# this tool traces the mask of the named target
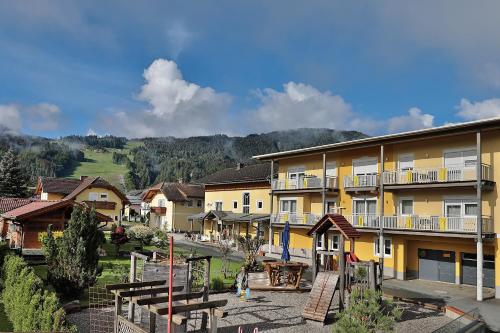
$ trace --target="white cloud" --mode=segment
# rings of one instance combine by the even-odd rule
[[[52,131],[57,129],[59,125],[60,110],[58,106],[48,103],[40,103],[38,104],[25,106],[14,104],[0,105],[0,125],[11,130],[13,133],[20,133],[24,128],[32,131]]]
[[[144,72],[145,83],[137,97],[148,104],[151,108],[135,111],[114,111],[112,118],[107,120],[107,129],[113,133],[133,137],[162,136],[185,136],[209,134],[226,133],[230,130],[229,126],[230,122],[228,111],[232,99],[229,95],[215,92],[211,87],[202,87],[184,80],[175,62],[163,59],[156,59]]]
[[[249,112],[247,116],[249,121],[252,125],[252,130],[266,131],[305,127],[319,127],[342,128],[348,124],[353,115],[351,106],[340,96],[332,94],[330,91],[321,92],[313,86],[301,83],[290,82],[283,85],[283,92],[268,88],[262,91],[258,90],[257,95],[260,100],[260,106],[256,109]]]
[[[484,100],[479,102],[472,102],[467,99],[462,98],[459,106],[457,106],[458,111],[457,115],[466,120],[476,120],[496,117],[500,117],[500,98],[496,98]]]
[[[389,119],[388,124],[388,131],[392,133],[398,132],[409,131],[432,127],[434,126],[434,116],[429,114],[422,113],[422,112],[419,108],[413,107],[408,110],[408,115],[397,116]]]

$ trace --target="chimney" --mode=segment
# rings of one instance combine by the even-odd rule
[[[89,177],[87,176],[82,176],[84,175],[80,176],[80,180],[82,181],[86,179],[87,178]]]
[[[241,170],[244,166],[244,164],[239,162],[238,161],[236,168],[236,170]]]

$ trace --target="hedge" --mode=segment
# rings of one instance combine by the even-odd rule
[[[3,267],[3,287],[2,296],[6,314],[12,323],[14,331],[21,332],[33,331],[50,332],[72,332],[76,331],[75,327],[71,326],[66,323],[66,314],[64,310],[60,305],[57,295],[53,292],[48,291],[43,287],[43,282],[36,274],[33,269],[20,257],[12,255],[8,255],[5,259]]]

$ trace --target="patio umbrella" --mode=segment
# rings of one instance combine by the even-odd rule
[[[282,234],[282,245],[283,249],[281,259],[287,263],[290,259],[289,249],[290,233],[290,229],[289,224],[290,223],[286,222]]]

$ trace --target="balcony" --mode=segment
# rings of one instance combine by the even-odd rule
[[[477,178],[476,167],[444,167],[422,168],[416,168],[411,170],[397,171],[387,171],[383,172],[382,180],[387,189],[394,189],[404,187],[427,187],[431,184],[438,187],[449,186],[454,183],[458,186],[475,186]],[[491,165],[482,164],[482,179],[486,187],[490,187],[493,182]]]
[[[83,202],[89,206],[89,207],[93,207],[96,209],[110,210],[114,210],[116,206],[116,204],[115,202],[103,201],[85,201]]]
[[[151,207],[151,212],[157,215],[166,215],[166,212],[167,208],[165,207]]]
[[[287,222],[291,224],[298,225],[314,225],[321,217],[317,215],[309,213],[297,214],[299,213],[278,213],[271,215],[271,223],[279,223],[283,224]]]
[[[434,232],[465,233],[475,234],[477,231],[477,217],[467,217],[463,216],[457,217],[431,216],[414,215],[410,216],[383,216],[384,229],[393,230],[421,231]],[[374,228],[378,229],[380,226],[380,219],[378,215],[355,215],[345,216],[348,221],[354,226],[358,228]],[[493,233],[493,222],[491,218],[487,216],[483,216],[482,220],[483,224],[483,233]]]
[[[323,189],[323,179],[319,177],[311,176],[307,176],[305,177],[301,177],[298,179],[281,179],[273,180],[272,185],[273,191],[304,191],[304,192],[317,190],[319,191]],[[338,181],[337,177],[327,176],[325,184],[325,189],[330,190],[338,189]]]
[[[344,185],[345,191],[349,192],[370,191],[376,191],[379,184],[379,174],[371,174],[367,175],[360,175],[344,176]]]

